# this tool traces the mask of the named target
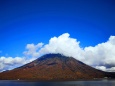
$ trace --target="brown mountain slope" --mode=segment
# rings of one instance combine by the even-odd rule
[[[17,80],[17,79],[24,80],[71,80],[86,79],[101,78],[105,77],[105,72],[100,71],[89,66],[71,57],[67,57],[60,54],[47,54],[43,56],[32,62],[20,67],[13,70],[0,73],[0,79],[4,79],[7,80],[5,79],[12,80],[10,79]]]

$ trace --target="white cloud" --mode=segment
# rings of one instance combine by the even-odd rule
[[[23,53],[27,59],[29,59],[31,61],[36,60],[34,59],[38,58],[38,56],[40,56],[39,50],[43,45],[43,43],[39,43],[35,45],[36,44],[31,43],[33,44],[27,44],[26,49],[27,50],[23,52]]]
[[[27,50],[28,51],[24,51],[24,53],[26,56],[30,56],[34,57],[39,56],[39,52],[37,52],[39,49],[40,48],[43,46],[43,43],[39,43],[36,45],[35,46],[32,42],[32,44],[27,44],[26,48]]]
[[[9,70],[13,69],[14,68],[18,67],[29,62],[30,62],[30,60],[25,58],[26,57],[14,57],[16,58],[10,57],[6,57],[2,56],[1,58],[0,56],[0,71]]]
[[[97,66],[94,68],[105,71],[107,70],[105,66]]]
[[[110,67],[112,68],[109,68],[105,71],[111,72],[115,72],[115,67]]]
[[[27,44],[26,48],[27,50],[28,51],[24,51],[24,55],[26,56],[20,57],[3,57],[5,56],[0,57],[0,72],[6,70],[10,70],[17,67],[21,66],[27,63],[32,61],[33,60],[37,58],[36,56],[39,56],[39,51],[38,53],[40,47],[41,48],[43,45],[43,43],[38,43],[37,45],[31,44]]]
[[[68,33],[65,33],[63,34],[58,37],[52,37],[49,41],[49,43],[43,46],[43,43],[41,47],[42,48],[38,47],[40,48],[39,51],[36,51],[37,49],[32,53],[30,53],[32,57],[33,56],[34,58],[34,54],[35,52],[36,54],[37,52],[36,57],[38,57],[44,54],[51,53],[59,53],[63,54],[67,56],[71,56],[85,63],[94,67],[99,66],[103,66],[103,70],[106,65],[109,65],[110,67],[115,66],[115,36],[110,36],[109,40],[107,42],[101,43],[93,47],[94,46],[85,47],[84,49],[80,47],[80,42],[76,40],[78,39],[73,38],[72,39]],[[34,47],[35,47],[39,44],[35,45],[33,43]],[[30,52],[31,48],[30,50],[26,51],[28,53]],[[102,70],[102,67],[101,68]]]
[[[101,70],[109,72],[115,72],[115,67],[108,68],[105,66],[97,66],[94,68]]]
[[[84,49],[84,53],[85,51],[84,57],[87,58],[86,62],[87,60],[86,64],[87,63],[90,65],[104,65],[102,66],[107,65],[115,65],[115,36],[110,36],[109,40],[107,42],[101,43],[97,45],[94,47],[85,47]]]
[[[54,37],[49,40],[49,44],[47,44],[42,48],[41,48],[39,52],[40,54],[53,53],[59,53],[63,54],[67,56],[72,56],[77,58],[81,60],[82,60],[83,49],[80,48],[79,44],[80,42],[73,38],[70,38],[68,33],[64,33],[66,34],[62,34],[62,35],[58,37]]]
[[[35,45],[36,44],[27,44],[26,49],[27,50],[23,52],[25,56],[23,56],[27,58],[26,59],[24,58],[19,57],[18,59],[10,57],[8,58],[3,57],[5,58],[4,64],[3,61],[2,62],[1,60],[2,64],[0,62],[0,69],[4,69],[6,65],[6,64],[10,64],[9,65],[14,62],[16,63],[14,64],[18,64],[18,61],[20,61],[19,64],[26,64],[24,63],[20,63],[23,62],[21,59],[27,62],[26,60],[28,60],[28,62],[29,62],[41,56],[42,55],[49,53],[60,53],[67,56],[71,56],[89,65],[98,69],[100,69],[106,71],[115,71],[115,36],[110,36],[109,40],[106,42],[101,43],[96,45],[97,46],[90,46],[82,48],[80,46],[80,42],[76,40],[78,39],[72,38],[71,38],[69,33],[65,33],[63,34],[58,37],[52,37],[49,41],[49,43],[44,45],[43,43],[39,43]],[[2,57],[1,57],[0,60],[4,58]]]

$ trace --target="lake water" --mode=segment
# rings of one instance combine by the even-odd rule
[[[30,81],[20,81],[6,80],[0,80],[0,86],[115,86],[115,80],[109,80],[95,81],[69,81],[65,82],[67,81],[63,82],[44,82]]]

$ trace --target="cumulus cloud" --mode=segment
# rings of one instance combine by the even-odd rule
[[[31,59],[28,59],[24,57],[13,57],[15,58],[11,57],[6,57],[2,56],[1,58],[0,56],[0,72],[7,70],[10,70],[23,65],[31,61]]]
[[[84,56],[87,60],[85,62],[90,65],[97,66],[98,66],[98,69],[103,68],[102,69],[105,67],[105,70],[108,71],[112,71],[113,68],[111,68],[115,66],[115,36],[110,36],[109,40],[107,42],[101,43],[95,46],[96,47],[90,47],[92,46],[88,47],[85,47],[84,50]],[[100,68],[99,67],[100,65]]]
[[[97,66],[94,68],[101,70],[109,72],[115,72],[115,67],[112,67],[108,68],[105,66]]]
[[[39,43],[35,45],[36,44],[31,43],[33,44],[27,44],[26,49],[27,50],[23,52],[26,57],[31,57],[31,59],[35,58],[39,56],[40,56],[39,50],[43,45],[43,43]]]
[[[76,57],[78,59],[82,60],[83,58],[82,59],[83,55],[82,57],[83,53],[83,49],[81,48],[80,48],[79,44],[80,42],[73,38],[68,37],[71,36],[67,33],[63,34],[62,35],[58,37],[54,37],[49,40],[49,44],[47,44],[43,47],[41,48],[39,52],[40,54],[53,53],[60,53],[64,55],[69,56]]]
[[[80,41],[74,38],[71,38],[69,33],[65,33],[57,37],[53,37],[50,39],[48,44],[39,43],[37,44],[27,44],[26,49],[23,53],[24,53],[24,57],[22,58],[23,57],[14,58],[10,57],[6,58],[7,57],[1,57],[0,60],[0,70],[9,68],[9,69],[13,67],[12,65],[16,64],[20,64],[20,65],[24,64],[33,60],[45,54],[50,53],[60,53],[66,56],[70,56],[75,58],[76,59],[81,61],[91,66],[104,71],[111,71],[109,72],[115,71],[115,36],[110,36],[110,38],[105,42],[98,44],[95,46],[90,46],[82,48],[80,46]],[[24,61],[25,63],[23,63]]]
[[[32,46],[26,49],[28,49],[25,54],[29,55],[27,54],[29,53],[33,58],[34,56],[38,57],[44,54],[51,53],[60,53],[67,56],[71,56],[85,63],[98,69],[100,69],[106,71],[111,71],[115,68],[113,68],[115,65],[115,51],[114,53],[115,49],[115,36],[110,36],[109,40],[106,42],[105,42],[98,44],[95,46],[94,47],[92,46],[81,48],[80,46],[80,42],[76,40],[78,39],[72,38],[71,38],[69,33],[65,33],[63,34],[58,37],[53,37],[50,39],[48,44],[43,45],[43,43],[38,43],[37,45],[31,44],[27,45],[26,47],[30,46],[30,45]],[[36,46],[41,45],[38,47]],[[32,53],[31,51],[32,48]]]
[[[10,70],[17,67],[21,66],[34,60],[39,57],[36,57],[40,55],[38,51],[39,51],[39,48],[41,48],[43,44],[44,43],[38,43],[37,45],[31,44],[27,44],[26,49],[27,51],[22,52],[24,53],[24,56],[20,57],[9,57],[1,56],[0,59],[0,72],[7,70]]]

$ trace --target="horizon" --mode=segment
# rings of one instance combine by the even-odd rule
[[[51,0],[47,1],[48,0],[18,0],[20,1],[14,0],[1,0],[0,3],[0,8],[1,6],[0,13],[1,11],[0,18],[0,71],[9,70],[18,67],[27,63],[45,54],[50,53],[61,53],[67,56],[71,56],[95,68],[105,71],[115,72],[115,33],[115,1],[111,0],[94,0],[96,1],[88,0],[54,0],[56,1]]]

